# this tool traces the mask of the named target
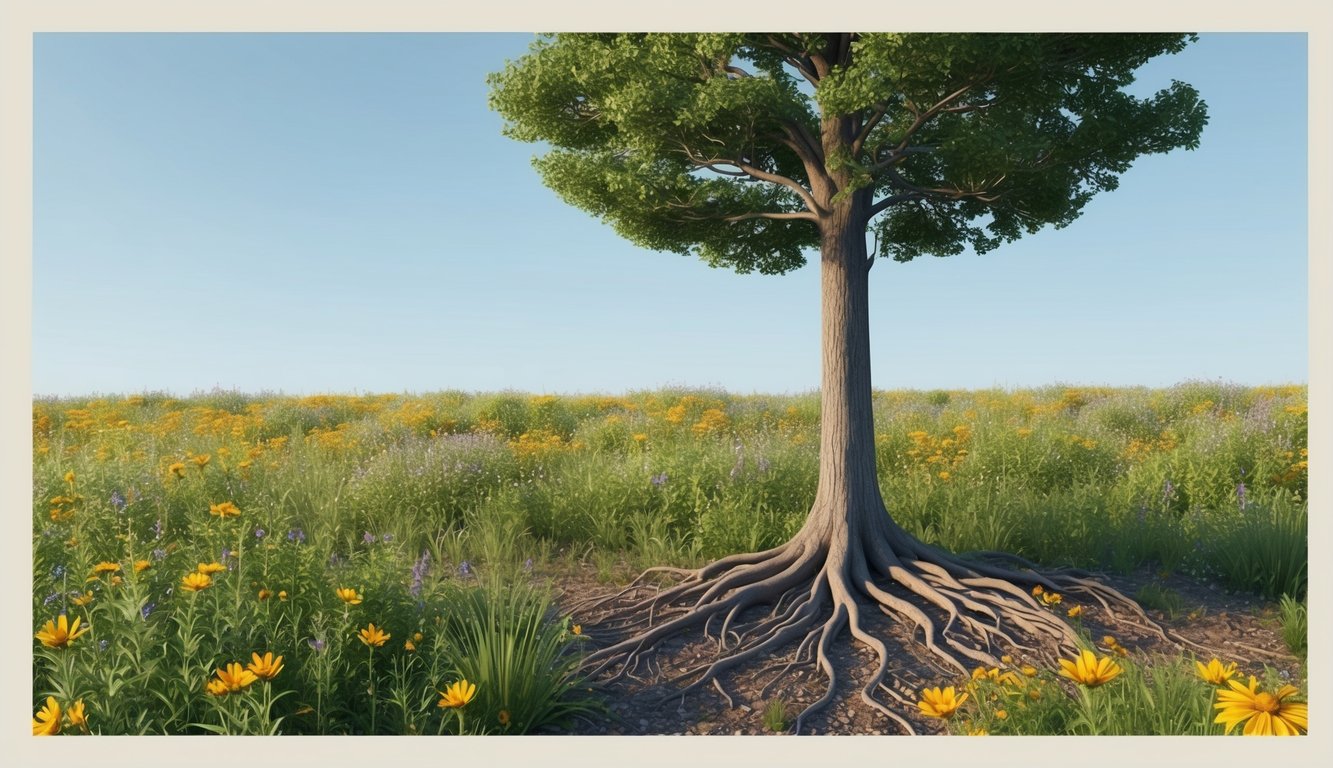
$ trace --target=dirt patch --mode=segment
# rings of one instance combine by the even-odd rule
[[[717,640],[706,640],[698,630],[666,640],[635,674],[612,683],[602,692],[611,715],[594,720],[582,719],[557,733],[588,735],[749,735],[773,733],[765,724],[765,708],[779,698],[785,703],[787,724],[827,691],[827,678],[807,663],[779,676],[796,644],[769,658],[751,662],[721,675],[718,684],[679,696],[681,684],[671,679],[708,661],[717,650]],[[1280,636],[1274,603],[1252,595],[1230,592],[1217,585],[1178,576],[1162,577],[1146,573],[1125,576],[1099,576],[1100,581],[1132,596],[1147,584],[1176,598],[1171,612],[1144,607],[1150,617],[1180,641],[1167,643],[1149,631],[1104,621],[1099,608],[1086,606],[1081,621],[1094,640],[1110,633],[1134,658],[1150,664],[1153,654],[1178,655],[1185,652],[1237,662],[1244,672],[1259,674],[1267,664],[1298,685],[1303,674],[1299,660],[1290,653]],[[861,700],[862,690],[878,663],[873,651],[854,641],[846,630],[831,649],[831,661],[840,677],[831,702],[802,721],[801,734],[899,734],[902,728]],[[943,733],[942,722],[918,715],[914,703],[920,688],[957,682],[960,673],[941,664],[908,635],[904,626],[877,612],[866,611],[867,629],[885,641],[892,653],[888,679],[902,703],[893,703],[894,694],[880,690],[874,695],[907,719],[919,734]],[[633,578],[626,568],[617,574],[620,585],[598,580],[591,565],[574,565],[544,574],[559,593],[559,603],[567,608],[591,597],[612,594]],[[600,648],[620,636],[597,630],[598,614],[574,616],[591,642]],[[1041,663],[1015,656],[1014,664]]]

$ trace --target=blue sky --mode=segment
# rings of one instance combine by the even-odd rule
[[[636,248],[544,187],[529,162],[538,148],[507,139],[486,103],[485,75],[526,51],[529,35],[130,35],[38,34],[34,54],[33,390],[37,396],[226,389],[296,393],[436,391],[616,392],[669,385],[718,386],[740,393],[810,391],[818,384],[818,274],[813,264],[786,276],[736,275],[693,259]],[[1149,62],[1134,89],[1147,93],[1179,78],[1199,88],[1211,111],[1200,149],[1141,159],[1122,179],[1121,189],[1095,199],[1072,227],[1040,233],[987,254],[877,264],[871,274],[873,380],[877,389],[1021,387],[1060,383],[1163,386],[1194,378],[1257,384],[1307,381],[1306,36],[1302,35],[1207,34],[1183,53]]]

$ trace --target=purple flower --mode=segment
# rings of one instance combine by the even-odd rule
[[[104,639],[99,641],[98,645],[99,651],[103,652],[106,651],[109,646],[109,640]]]
[[[151,551],[151,555],[154,560],[161,560],[165,558],[167,553],[164,548],[157,548]]]
[[[228,561],[231,557],[232,553],[230,549],[225,547],[221,550],[220,557],[220,561],[224,564],[228,565],[229,569],[231,567]]]
[[[307,639],[308,644],[315,652],[323,652],[326,647],[325,641],[321,639],[312,637]]]
[[[49,605],[60,597],[60,592],[56,592],[50,594],[44,598],[43,602],[43,606],[47,606]]]
[[[155,522],[153,530],[155,534],[155,538],[160,539],[162,535],[162,521],[159,517]]]
[[[470,562],[465,560],[459,565],[458,570],[460,576],[464,577],[468,577],[471,573],[471,569]]]
[[[410,592],[413,597],[419,597],[423,587],[425,577],[429,569],[430,556],[428,551],[423,551],[422,555],[415,561],[411,572],[412,578],[412,583],[410,587]]]
[[[392,534],[386,533],[382,535],[381,540],[386,543],[392,541]]]
[[[110,504],[119,512],[123,512],[127,505],[125,497],[117,490],[113,490],[110,497]]]
[[[653,486],[660,487],[666,484],[669,478],[667,472],[664,471],[653,475],[650,480]]]
[[[255,538],[261,539],[265,537],[266,533],[264,529],[260,528],[256,528],[255,533]]]
[[[362,539],[364,543],[368,545],[375,543],[377,539],[375,535],[366,530],[363,535]]]
[[[1247,507],[1247,490],[1245,484],[1242,482],[1236,486],[1236,491],[1239,507],[1242,511]]]
[[[525,560],[523,567],[524,571],[530,572],[533,568],[534,564],[533,559],[530,557]]]
[[[142,619],[146,620],[156,607],[156,602],[148,602],[142,607],[140,611]]]
[[[66,569],[64,565],[57,564],[51,571],[51,577],[53,580],[63,578],[66,573]]]
[[[304,532],[300,527],[289,531],[286,538],[288,542],[304,543],[306,539],[306,536]]]

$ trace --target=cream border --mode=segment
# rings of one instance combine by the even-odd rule
[[[14,528],[0,559],[8,614],[27,616],[28,597],[16,586],[30,583],[30,533],[27,529],[31,457],[27,425],[31,407],[32,32],[54,31],[488,31],[660,29],[666,31],[794,26],[809,13],[764,11],[768,4],[747,0],[685,0],[652,12],[602,0],[580,3],[576,11],[560,3],[518,0],[461,8],[417,1],[273,0],[121,0],[7,0],[0,17],[1,125],[0,226],[0,316],[6,372],[0,379],[0,498]],[[228,740],[222,753],[217,742],[185,737],[73,739],[35,739],[30,736],[31,641],[26,630],[6,634],[0,736],[12,744],[19,764],[154,764],[217,759],[258,764],[391,765],[407,759],[474,763],[479,759],[595,764],[679,765],[690,761],[806,765],[862,758],[867,766],[909,760],[978,760],[987,765],[1067,764],[1108,765],[1136,761],[1222,765],[1310,761],[1316,754],[1333,755],[1326,660],[1311,654],[1312,737],[1278,741],[1134,737],[1071,742],[1054,738],[962,739],[813,738],[541,737],[420,742],[410,739],[316,737]],[[893,28],[905,31],[985,29],[1009,31],[1104,30],[1284,31],[1309,32],[1309,136],[1330,135],[1328,96],[1332,95],[1329,11],[1298,0],[1269,0],[1263,3],[1166,4],[1158,0],[1127,0],[1090,7],[1049,0],[997,2],[954,0],[931,5],[854,1],[842,7],[820,7],[819,26]],[[1330,455],[1328,398],[1330,333],[1330,160],[1326,143],[1310,141],[1310,255],[1311,447],[1317,457]],[[1311,648],[1329,648],[1327,563],[1311,562]],[[1327,471],[1312,474],[1311,542],[1329,542],[1330,526],[1322,514],[1332,493]]]

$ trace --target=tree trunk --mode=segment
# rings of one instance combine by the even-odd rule
[[[850,531],[860,528],[868,511],[883,509],[877,481],[871,390],[868,291],[868,270],[864,231],[858,227],[856,206],[849,204],[835,211],[824,228],[821,247],[821,312],[822,334],[821,416],[819,480],[812,516],[827,518],[826,526],[836,520]]]

